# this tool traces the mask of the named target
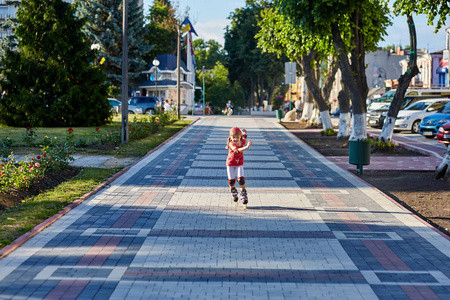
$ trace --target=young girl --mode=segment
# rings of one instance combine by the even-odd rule
[[[239,128],[235,127],[230,129],[229,136],[227,143],[226,149],[229,149],[229,151],[226,163],[227,168],[228,182],[231,189],[231,193],[234,201],[238,205],[238,192],[235,187],[236,177],[241,190],[240,196],[245,209],[246,208],[248,201],[244,175],[243,165],[244,161],[242,152],[248,149],[252,143],[250,139],[246,145],[247,131],[244,129],[240,130]]]

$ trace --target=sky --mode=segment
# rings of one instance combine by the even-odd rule
[[[172,5],[178,3],[179,10],[183,11],[188,7],[190,8],[189,12],[190,20],[199,38],[206,40],[213,39],[219,42],[223,47],[224,43],[224,28],[231,23],[227,18],[237,8],[245,7],[245,0],[172,0]],[[431,53],[445,49],[446,41],[445,28],[450,27],[450,21],[434,35],[434,27],[427,25],[427,20],[425,16],[420,15],[418,16],[413,16],[416,28],[418,48],[427,50]],[[408,27],[404,16],[400,16],[393,18],[394,24],[387,29],[388,35],[384,37],[385,41],[381,41],[378,46],[383,47],[390,45],[400,45],[403,47],[410,44]],[[153,4],[153,0],[144,0],[144,6],[145,12],[147,15],[149,7]]]

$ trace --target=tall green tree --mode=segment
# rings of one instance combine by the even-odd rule
[[[211,40],[206,41],[202,39],[197,39],[193,41],[193,46],[195,58],[197,64],[197,68],[201,69],[204,65],[205,69],[211,69],[215,66],[218,61],[222,64],[225,64],[226,58],[226,54],[222,46],[216,41],[211,39]]]
[[[97,62],[105,58],[103,63],[107,77],[111,85],[117,86],[121,86],[122,80],[122,44],[123,38],[122,25],[123,13],[122,0],[94,0],[90,1],[78,1],[79,7],[77,14],[87,20],[84,30],[92,44],[98,44],[99,48]],[[128,73],[129,83],[132,89],[136,88],[139,82],[143,77],[142,72],[146,68],[147,64],[143,58],[152,48],[144,40],[145,31],[143,9],[139,4],[139,0],[129,0],[128,29]]]
[[[223,109],[228,101],[231,100],[236,107],[241,107],[245,105],[245,95],[242,88],[237,81],[231,84],[228,75],[228,70],[219,60],[214,67],[204,72],[200,69],[196,70],[196,75],[197,81],[196,85],[202,87],[204,79],[205,83],[205,102],[209,102],[213,107]]]
[[[11,126],[88,126],[104,124],[110,116],[110,107],[105,97],[106,93],[105,77],[103,72],[98,66],[89,64],[95,59],[95,54],[90,48],[90,44],[81,30],[85,21],[75,17],[75,10],[72,5],[61,0],[24,0],[17,14],[18,26],[14,32],[19,39],[18,51],[7,49],[3,57],[0,84],[4,93],[0,101],[0,118],[1,122]]]
[[[353,124],[350,139],[360,140],[366,138],[366,107],[365,100],[368,92],[368,88],[365,75],[365,52],[375,50],[378,42],[386,32],[386,27],[391,24],[388,15],[387,1],[381,0],[292,0],[275,0],[281,13],[286,16],[304,32],[309,36],[317,36],[323,39],[331,39],[337,55],[343,80],[352,103],[353,115]]]
[[[317,36],[307,36],[299,27],[292,23],[286,16],[280,14],[273,8],[264,10],[262,14],[263,18],[259,23],[260,30],[256,36],[258,39],[258,46],[265,51],[287,56],[292,61],[296,61],[300,66],[309,90],[319,108],[322,123],[325,130],[333,129],[326,101],[329,96],[337,70],[337,65],[335,61],[332,61],[326,73],[323,88],[319,87],[321,65],[329,65],[328,58],[333,55],[332,46],[329,39],[322,39]],[[309,115],[312,110],[312,106],[308,101],[305,105],[303,116]],[[347,117],[350,118],[349,112]]]
[[[153,49],[144,56],[144,58],[147,62],[151,62],[156,56],[164,54],[169,54],[176,55],[177,49],[177,20],[175,16],[177,10],[172,6],[171,1],[165,0],[155,0],[152,6],[150,7],[148,16],[146,18],[148,22],[145,27],[146,32],[144,36],[144,42],[150,45],[156,45]]]
[[[395,122],[399,111],[404,100],[404,96],[411,81],[419,72],[417,65],[417,38],[413,18],[413,14],[426,14],[428,19],[428,24],[432,26],[437,17],[436,31],[442,27],[445,23],[447,16],[450,12],[450,8],[448,1],[438,0],[436,1],[420,0],[415,1],[409,0],[400,1],[396,0],[393,5],[395,15],[406,15],[406,21],[408,25],[410,38],[410,46],[411,48],[407,71],[401,75],[398,81],[399,83],[394,96],[393,100],[390,105],[382,130],[379,136],[379,140],[384,141],[388,141],[392,139]]]
[[[265,1],[247,1],[246,7],[238,9],[230,15],[231,23],[231,27],[226,27],[225,40],[225,49],[228,55],[226,65],[229,71],[229,78],[232,83],[238,81],[245,91],[247,96],[247,105],[250,107],[254,106],[257,102],[261,103],[265,98],[270,100],[277,83],[284,74],[284,61],[278,58],[276,54],[268,53],[262,53],[261,49],[257,47],[257,41],[255,37],[259,30],[258,22],[261,18],[261,11],[265,8],[271,5]]]

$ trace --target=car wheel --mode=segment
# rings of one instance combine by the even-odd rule
[[[130,114],[134,114],[134,112],[130,110],[127,112]]]
[[[412,133],[418,133],[419,130],[419,126],[420,120],[416,120],[412,125],[411,130]]]
[[[153,115],[154,113],[154,109],[147,109],[146,112],[147,115]]]

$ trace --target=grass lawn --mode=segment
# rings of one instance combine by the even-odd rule
[[[111,169],[89,168],[83,168],[76,177],[38,195],[25,199],[20,204],[15,206],[0,213],[0,249],[11,243],[17,238],[48,218],[54,215],[63,208],[94,188],[122,169],[120,168]],[[157,132],[148,137],[122,145],[117,150],[108,150],[108,154],[112,154],[118,157],[140,157],[156,147],[193,121],[187,120],[180,120],[160,128]],[[64,138],[66,128],[42,128],[42,133],[59,135]],[[95,135],[95,127],[74,129],[74,133],[79,132],[84,132],[86,137],[93,131]],[[0,128],[1,135],[4,136],[5,132],[25,132],[25,129],[5,128]]]

